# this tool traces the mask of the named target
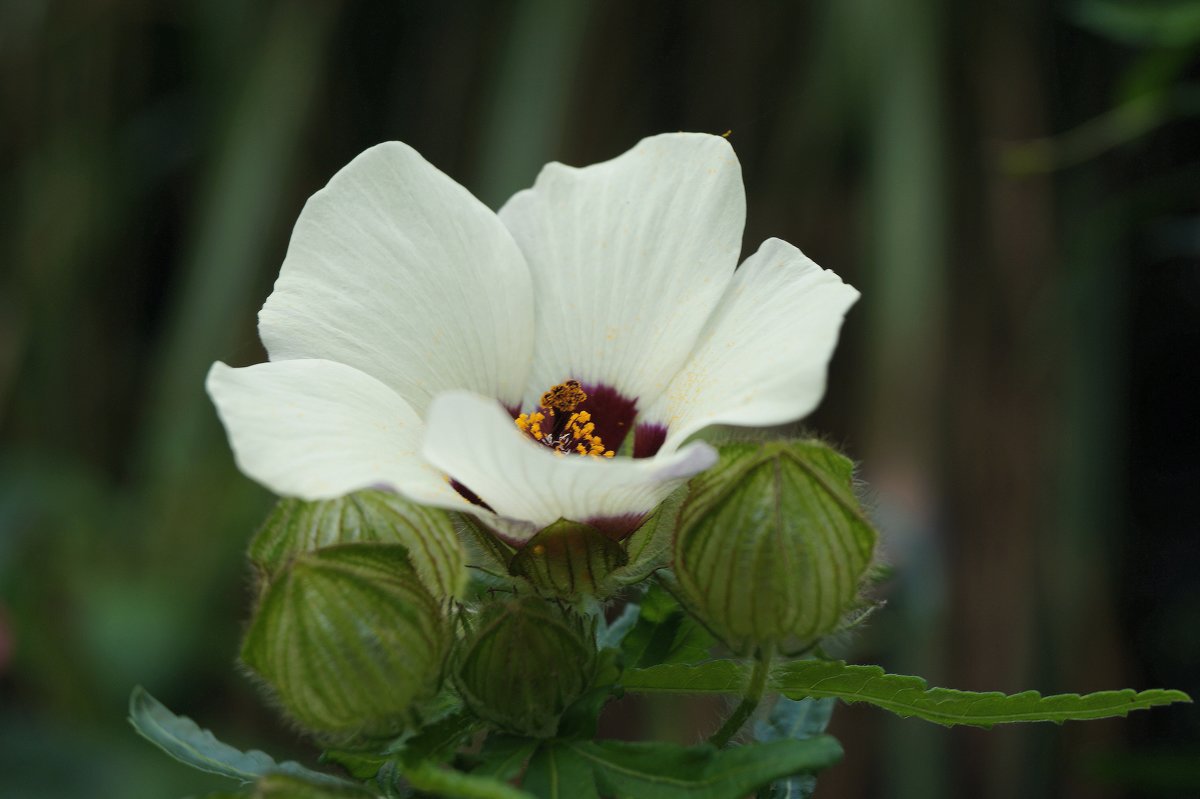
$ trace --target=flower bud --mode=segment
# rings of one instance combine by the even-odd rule
[[[358,737],[381,738],[397,734],[409,725],[415,703],[436,692],[452,629],[443,615],[443,609],[419,578],[402,546],[358,542],[299,554],[272,581],[255,613],[244,640],[241,654],[243,662],[262,678],[288,715],[323,741],[338,742]]]
[[[477,627],[464,643],[457,659],[457,684],[467,706],[479,717],[507,731],[533,737],[549,737],[555,734],[560,716],[590,685],[594,664],[594,639],[581,618],[535,597],[525,597],[490,606],[485,610]]]
[[[628,562],[628,555],[621,545],[589,525],[565,520],[560,520],[542,530],[514,555],[509,565],[510,573],[528,580],[538,592],[544,595],[571,599],[584,595],[605,596],[609,591],[609,575]]]
[[[464,549],[449,512],[420,505],[393,493],[376,490],[362,490],[335,499],[312,501],[290,498],[281,498],[251,542],[247,555],[267,582],[297,554],[340,544],[375,542],[401,545],[408,548],[408,555],[421,579],[435,596],[460,596],[467,580]]]
[[[691,481],[689,495],[680,511],[674,548],[675,570],[684,600],[737,653],[747,655],[760,646],[792,651],[805,648],[836,629],[845,614],[857,604],[860,585],[873,557],[877,537],[852,491],[852,462],[816,440],[762,443],[740,442],[722,446],[719,464]]]

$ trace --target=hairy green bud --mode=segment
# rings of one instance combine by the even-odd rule
[[[386,544],[362,543],[329,547],[298,555],[272,580],[249,626],[241,651],[242,661],[261,677],[288,715],[323,741],[338,742],[363,737],[373,739],[395,735],[410,725],[414,704],[436,692],[450,642],[451,627],[441,606],[415,572],[404,547]]]
[[[533,737],[549,737],[555,734],[560,715],[589,688],[594,667],[595,646],[593,633],[578,615],[535,597],[527,596],[487,607],[475,630],[462,645],[456,664],[456,683],[468,707],[478,716],[504,730]]]
[[[514,555],[509,565],[510,574],[527,579],[540,594],[570,599],[583,595],[604,595],[608,587],[608,578],[615,570],[628,562],[628,556],[620,544],[587,524],[560,520],[542,530]]]
[[[872,560],[877,538],[853,491],[851,461],[816,440],[761,443],[741,442],[722,446],[719,464],[693,479],[678,520],[674,548],[674,565],[683,599],[736,652],[747,655],[760,646],[796,652],[835,630],[847,612],[858,603],[860,586]]]

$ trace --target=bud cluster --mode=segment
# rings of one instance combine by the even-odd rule
[[[666,503],[631,537],[620,542],[583,523],[561,520],[542,530],[520,549],[508,546],[473,522],[455,529],[448,516],[370,491],[322,504],[284,500],[251,546],[251,556],[263,580],[259,602],[243,643],[242,660],[290,718],[321,741],[349,745],[398,736],[421,721],[431,707],[456,703],[493,728],[536,739],[555,736],[564,713],[591,689],[597,672],[596,615],[600,601],[672,561],[680,598],[687,609],[737,654],[800,651],[835,630],[859,600],[860,585],[873,557],[876,536],[854,496],[851,462],[818,442],[728,443],[715,467],[691,481],[684,497]],[[462,599],[470,537],[492,561],[490,591]]]

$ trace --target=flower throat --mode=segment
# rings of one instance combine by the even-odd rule
[[[601,437],[595,434],[595,425],[589,412],[576,409],[589,397],[577,380],[568,380],[563,383],[553,386],[540,397],[539,410],[517,416],[514,421],[519,429],[539,443],[550,448],[557,454],[573,453],[585,456],[612,458],[615,452],[606,449]]]

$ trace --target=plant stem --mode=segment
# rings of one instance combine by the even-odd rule
[[[740,703],[717,731],[710,737],[709,742],[718,747],[724,747],[739,731],[757,707],[764,693],[774,651],[772,647],[763,647],[758,652],[746,691]]]

